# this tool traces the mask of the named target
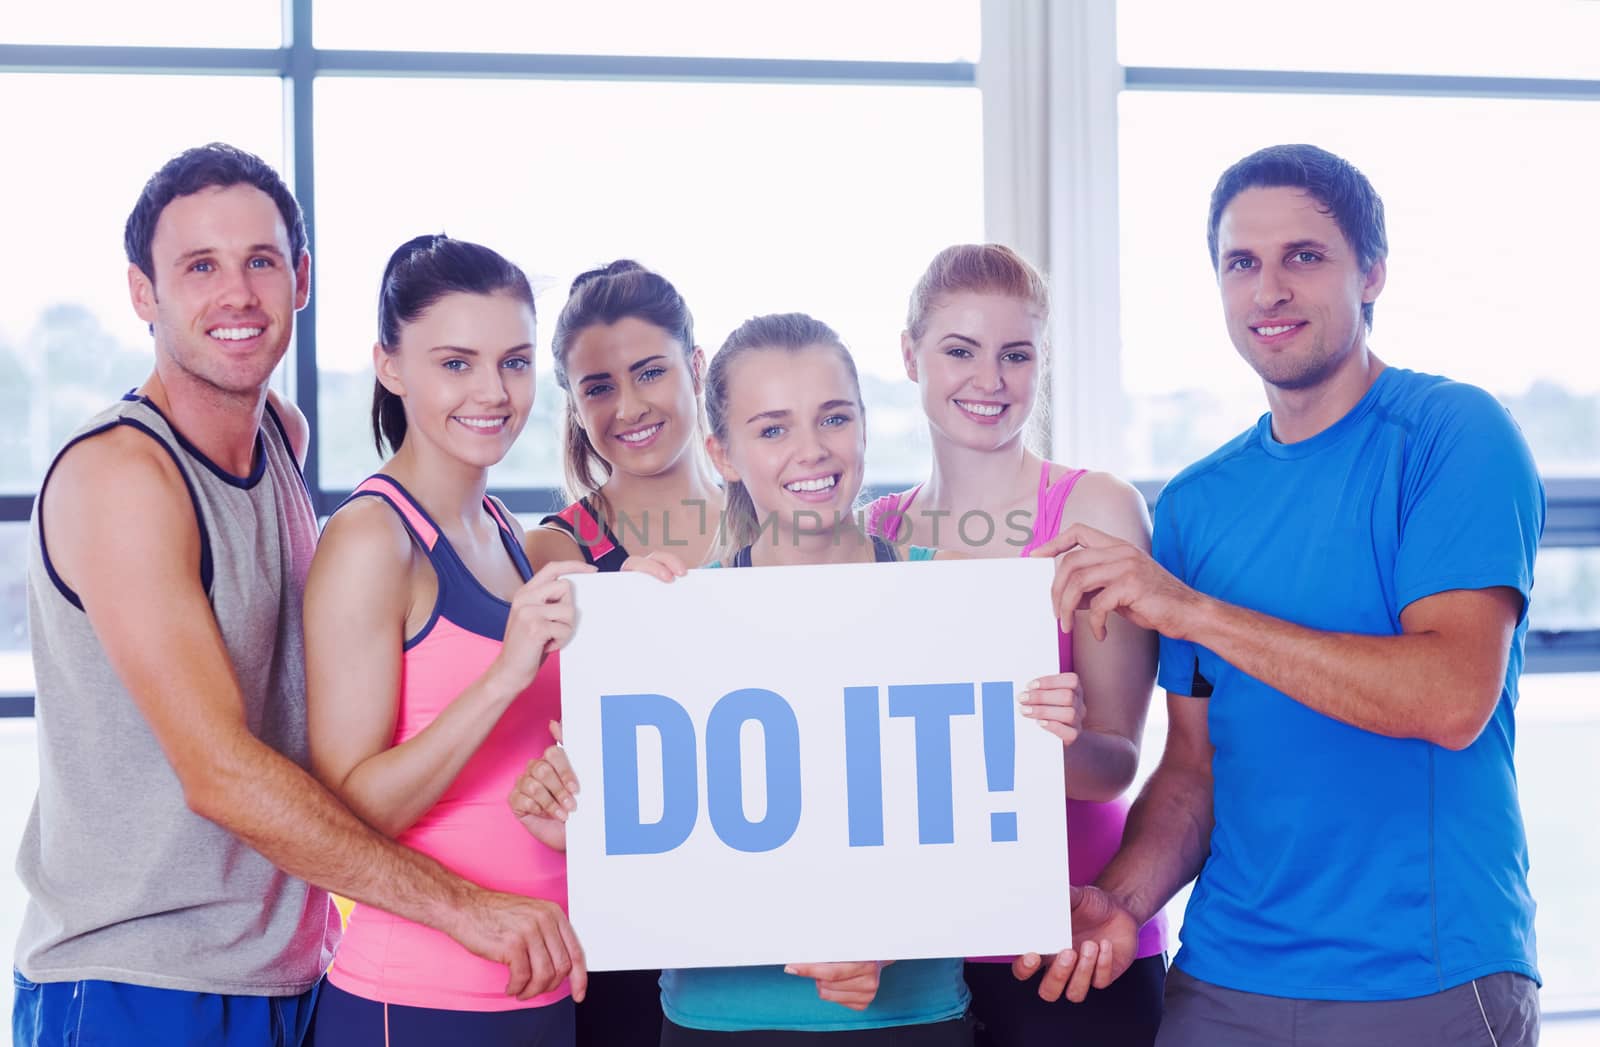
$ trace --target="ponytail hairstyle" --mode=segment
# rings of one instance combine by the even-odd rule
[[[735,361],[746,354],[763,351],[782,350],[792,353],[814,346],[828,347],[837,352],[850,378],[864,426],[865,414],[858,374],[852,356],[840,337],[831,327],[803,313],[762,315],[746,320],[727,337],[709,365],[705,382],[705,406],[711,433],[725,448],[729,434],[730,372]],[[756,508],[744,482],[726,480],[725,509],[713,549],[715,557],[727,562],[739,550],[754,543],[760,537],[761,525]]]
[[[562,437],[563,472],[569,500],[589,499],[601,519],[608,514],[601,488],[612,472],[609,464],[595,447],[581,423],[568,373],[568,356],[579,335],[590,326],[614,324],[625,318],[639,319],[660,329],[679,344],[687,366],[695,349],[692,314],[680,293],[668,280],[634,261],[623,258],[577,275],[570,288],[569,296],[556,321],[552,342],[556,382],[567,395]],[[704,454],[697,439],[695,453]],[[697,410],[696,433],[701,429]]]
[[[388,355],[397,351],[402,326],[415,321],[443,297],[453,293],[487,294],[506,293],[526,304],[531,311],[535,309],[532,288],[521,270],[496,252],[483,246],[436,233],[412,238],[394,251],[386,265],[379,294],[378,317],[379,344]],[[371,415],[375,443],[380,456],[398,450],[405,437],[407,426],[402,399],[375,380]]]
[[[1016,299],[1037,309],[1047,333],[1050,308],[1048,285],[1038,270],[1011,248],[1001,243],[952,245],[940,251],[929,264],[912,291],[908,305],[906,331],[913,343],[920,341],[926,332],[931,313],[946,295],[964,292],[999,295]],[[1036,446],[1044,443],[1049,396],[1039,398],[1038,407],[1032,414],[1025,442]]]

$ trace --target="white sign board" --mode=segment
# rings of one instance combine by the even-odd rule
[[[1057,670],[1056,623],[1050,612],[1051,561],[1020,559],[693,571],[669,585],[636,573],[573,577],[579,621],[574,641],[560,656],[565,744],[582,789],[568,827],[569,909],[591,970],[1053,952],[1071,942],[1061,742],[1021,714],[1015,697],[1029,680]]]

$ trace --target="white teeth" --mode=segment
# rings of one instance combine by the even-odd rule
[[[1004,409],[1004,405],[992,405],[971,403],[957,400],[956,403],[964,410],[980,416],[990,417],[999,415]]]
[[[816,492],[826,490],[835,486],[836,476],[829,475],[810,480],[796,481],[784,485],[786,489],[795,492]]]
[[[1293,329],[1298,325],[1290,324],[1289,325],[1269,326],[1255,327],[1257,333],[1263,336],[1269,337],[1284,333]]]
[[[500,428],[505,422],[505,418],[470,418],[455,416],[455,420],[471,428],[487,431]]]
[[[234,328],[222,328],[214,329],[209,332],[210,336],[222,340],[243,340],[259,336],[265,328],[257,327],[236,327]]]
[[[630,443],[641,443],[653,436],[660,430],[663,424],[659,423],[646,429],[631,433],[618,435],[618,439]]]

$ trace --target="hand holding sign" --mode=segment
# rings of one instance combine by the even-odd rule
[[[1074,947],[1063,950],[1052,957],[1039,986],[1039,997],[1052,1003],[1064,996],[1074,1002],[1082,1002],[1091,988],[1105,989],[1130,966],[1137,953],[1139,925],[1132,916],[1106,892],[1097,887],[1071,887]],[[1013,974],[1019,980],[1026,980],[1038,971],[1043,958],[1037,952],[1017,956],[1013,964]]]
[[[1057,557],[1057,569],[1051,598],[1064,631],[1071,631],[1075,611],[1088,611],[1091,634],[1103,641],[1106,636],[1106,622],[1111,613],[1119,613],[1137,626],[1174,638],[1186,638],[1186,626],[1202,598],[1160,566],[1147,552],[1131,543],[1081,523],[1072,525],[1032,552],[1032,557]]]
[[[549,747],[542,757],[530,762],[511,790],[507,801],[513,812],[533,836],[553,850],[566,851],[565,822],[569,812],[576,809],[577,782],[561,744],[563,738],[559,721],[550,721],[550,728],[556,744]]]
[[[819,998],[859,1011],[866,1009],[875,997],[879,987],[881,971],[890,961],[863,961],[802,964],[789,964],[784,969],[787,974],[815,979]]]
[[[576,613],[567,576],[595,573],[595,568],[584,563],[559,561],[546,564],[513,595],[502,646],[489,671],[498,684],[512,694],[519,693],[530,685],[547,655],[565,646],[572,637]]]
[[[1020,697],[1022,715],[1035,719],[1039,726],[1060,739],[1064,746],[1070,746],[1081,733],[1085,717],[1081,682],[1076,673],[1057,673],[1028,682]]]

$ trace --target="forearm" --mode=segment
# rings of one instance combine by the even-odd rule
[[[386,835],[394,836],[412,825],[438,801],[489,734],[516,696],[516,691],[486,674],[455,698],[432,722],[415,736],[364,759],[334,789],[363,820]]]
[[[1213,823],[1212,779],[1208,773],[1163,764],[1152,775],[1129,811],[1121,848],[1097,879],[1097,884],[1114,897],[1141,925],[1151,919],[1183,886],[1198,875],[1208,854]]]
[[[1362,730],[1393,737],[1418,738],[1455,748],[1469,743],[1483,725],[1476,713],[1497,698],[1504,662],[1498,674],[1485,672],[1440,633],[1422,632],[1380,636],[1319,631],[1204,597],[1186,638],[1208,648],[1225,661],[1318,712]],[[1477,695],[1491,680],[1494,694]]]
[[[416,851],[391,842],[360,820],[303,769],[247,734],[243,739],[216,746],[208,765],[184,779],[189,807],[245,841],[286,873],[446,933],[452,933],[455,917],[477,888]]]
[[[1121,796],[1136,775],[1139,749],[1129,739],[1113,733],[1097,731],[1089,727],[1065,750],[1065,773],[1066,793],[1069,799],[1093,802],[1107,802]]]

